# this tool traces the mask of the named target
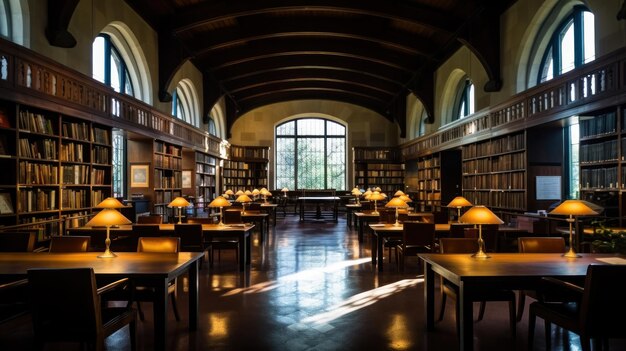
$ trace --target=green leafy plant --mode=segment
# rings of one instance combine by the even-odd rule
[[[626,254],[626,232],[622,231],[616,232],[601,225],[596,227],[593,235],[594,239],[591,244],[593,252],[600,253],[615,253]]]

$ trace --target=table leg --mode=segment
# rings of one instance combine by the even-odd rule
[[[247,247],[247,236],[245,231],[241,231],[239,235],[239,268],[240,272],[245,270],[247,250],[246,245]]]
[[[427,330],[431,331],[434,330],[435,320],[434,321],[435,305],[435,300],[434,295],[435,285],[434,278],[435,280],[435,275],[431,264],[424,261],[424,277],[425,281],[424,288],[424,307],[426,314],[426,322]]]
[[[375,232],[376,231],[372,231],[376,237],[375,240],[377,244],[377,257],[378,263],[377,261],[378,269],[379,271],[383,271],[383,252],[384,254],[383,245],[383,237]]]
[[[189,296],[189,330],[193,331],[197,329],[198,322],[199,298],[199,281],[198,277],[199,265],[201,258],[199,260],[195,260],[190,266],[188,272],[189,282],[188,280]]]
[[[377,240],[374,239],[376,238],[372,238],[371,243],[371,247],[372,265],[375,267],[377,264]]]
[[[245,261],[246,265],[250,265],[251,261],[251,245],[252,237],[250,232],[244,234],[245,236],[245,243],[246,251],[245,256],[246,254]]]
[[[168,319],[166,314],[168,310],[168,283],[167,279],[155,283],[155,299],[153,303],[154,333],[154,350],[163,350],[167,349],[167,333],[168,327],[167,325]]]
[[[358,240],[360,243],[363,242],[364,229],[363,229],[365,222],[366,221],[362,218],[359,218],[358,223]]]
[[[459,302],[460,322],[459,327],[460,351],[469,351],[473,350],[473,302],[468,297],[467,290],[462,282],[459,287]]]

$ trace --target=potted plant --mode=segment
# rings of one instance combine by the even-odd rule
[[[616,232],[608,228],[606,228],[602,225],[600,225],[594,229],[593,240],[591,244],[592,252],[597,253],[613,253],[626,254],[626,232],[622,231]]]

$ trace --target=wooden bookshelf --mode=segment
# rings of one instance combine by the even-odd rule
[[[626,125],[624,109],[616,108],[612,108],[596,112],[583,117],[579,122],[580,142],[579,146],[580,178],[580,198],[602,205],[605,209],[605,214],[609,216],[622,217],[626,211],[621,204],[620,198],[626,186]]]
[[[196,151],[195,154],[195,182],[194,187],[198,210],[203,210],[217,195],[216,183],[217,179],[216,174],[217,159],[215,157],[205,153]]]
[[[382,192],[391,197],[397,190],[404,190],[405,165],[402,159],[400,149],[394,148],[353,147],[354,173],[354,182],[355,186],[364,189],[376,187],[380,187]]]
[[[524,131],[463,146],[462,153],[463,196],[475,205],[484,205],[493,209],[522,210],[527,209],[526,188],[526,171],[527,167],[526,138],[526,132]]]
[[[154,213],[162,215],[166,223],[170,217],[175,215],[173,209],[167,207],[170,202],[175,198],[182,195],[182,165],[183,159],[181,146],[159,140],[153,140],[153,165],[152,169],[153,179],[153,189],[154,193],[153,202]]]
[[[415,167],[411,167],[415,172],[415,189],[409,189],[409,193],[413,194],[414,206],[422,211],[441,211],[455,196],[460,195],[461,181],[461,153],[459,149],[454,149],[435,153],[423,156],[410,162],[415,163]]]
[[[105,198],[111,196],[111,147],[111,128],[94,123],[88,120],[26,105],[5,101],[0,101],[0,118],[2,125],[0,133],[0,167],[6,170],[0,174],[0,225],[11,225],[31,223],[89,214],[94,206]],[[49,236],[58,234],[58,224],[43,224],[38,240],[47,240]],[[87,219],[72,221],[72,225],[83,225]]]
[[[230,150],[230,158],[223,161],[222,176],[222,192],[228,189],[235,191],[233,192],[258,189],[268,186],[269,147],[261,147],[241,146],[231,145]]]

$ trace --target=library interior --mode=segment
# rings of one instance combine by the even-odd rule
[[[89,348],[115,350],[577,350],[626,349],[626,321],[613,318],[626,312],[626,2],[622,0],[345,0],[189,1],[171,0],[0,0],[0,350],[64,350]]]

